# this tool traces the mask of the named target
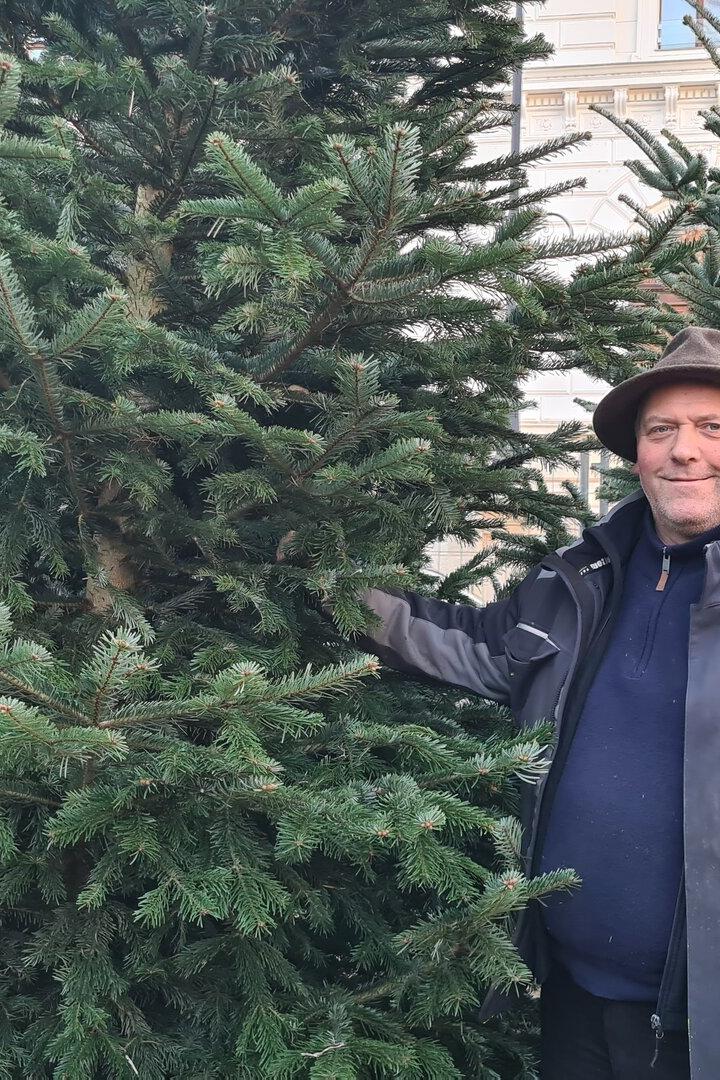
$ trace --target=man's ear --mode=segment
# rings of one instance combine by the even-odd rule
[[[635,463],[631,466],[631,471],[635,476],[639,476],[639,470],[638,465],[639,464]]]

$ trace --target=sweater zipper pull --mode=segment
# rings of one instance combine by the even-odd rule
[[[650,1064],[650,1068],[654,1069],[659,1057],[660,1043],[664,1036],[664,1032],[660,1018],[656,1013],[651,1016],[651,1026],[655,1036],[655,1049],[653,1058]]]
[[[662,563],[660,576],[656,586],[656,591],[664,591],[669,577],[670,569],[670,556],[665,546],[662,555]]]

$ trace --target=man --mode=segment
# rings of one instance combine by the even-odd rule
[[[641,487],[573,545],[546,558],[508,598],[482,609],[433,600],[399,590],[367,590],[362,598],[383,620],[371,648],[391,667],[466,687],[488,698],[509,704],[520,726],[553,717],[557,730],[552,766],[541,782],[527,791],[523,810],[525,870],[530,876],[564,866],[576,869],[584,882],[580,890],[530,906],[520,917],[514,940],[541,985],[542,1080],[720,1080],[720,762],[720,330],[689,328],[674,337],[654,367],[611,390],[597,406],[593,426],[608,449],[633,462]],[[508,1001],[493,993],[482,1010],[487,1017]]]

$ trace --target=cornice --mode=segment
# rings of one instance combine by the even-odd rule
[[[635,59],[625,62],[554,65],[550,67],[533,67],[529,65],[524,68],[523,91],[530,92],[538,90],[563,90],[569,87],[596,88],[634,87],[653,85],[665,86],[669,83],[683,85],[720,83],[720,73],[713,63],[706,58],[682,51],[669,56],[663,55],[642,60]]]

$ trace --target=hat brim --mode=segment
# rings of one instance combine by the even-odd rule
[[[720,386],[720,367],[693,365],[675,365],[664,370],[653,369],[633,377],[619,385],[605,395],[598,404],[593,415],[593,427],[599,439],[612,453],[634,463],[637,458],[635,426],[638,409],[644,397],[650,392],[660,387],[675,383],[696,382]]]

